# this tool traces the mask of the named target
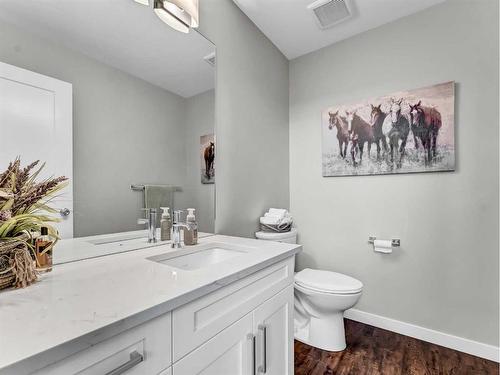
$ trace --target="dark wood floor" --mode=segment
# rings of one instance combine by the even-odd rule
[[[347,350],[338,353],[323,351],[295,341],[295,375],[374,375],[378,374],[389,375],[430,375],[439,374],[482,375],[499,374],[499,368],[497,363],[408,337],[353,321],[346,320]]]

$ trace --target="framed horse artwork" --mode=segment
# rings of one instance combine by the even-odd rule
[[[355,104],[333,106],[322,111],[322,169],[324,177],[335,176],[363,175],[447,171],[455,171],[454,101],[454,82],[446,82],[427,87],[395,93],[362,101]]]
[[[215,139],[214,134],[208,134],[200,137],[200,146],[201,168],[201,184],[211,184],[215,183]]]

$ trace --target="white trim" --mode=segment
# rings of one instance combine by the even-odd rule
[[[467,339],[404,322],[365,312],[355,309],[350,309],[345,312],[344,316],[349,319],[408,336],[438,345],[453,349],[493,361],[500,362],[500,348],[495,346]]]

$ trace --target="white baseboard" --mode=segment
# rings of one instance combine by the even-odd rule
[[[456,350],[500,363],[500,348],[495,346],[490,345],[426,328],[408,323],[361,311],[356,309],[350,309],[345,312],[344,316],[349,319],[408,336],[438,345]]]

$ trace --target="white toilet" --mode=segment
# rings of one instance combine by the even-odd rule
[[[295,274],[295,338],[300,341],[312,346],[329,351],[340,351],[345,349],[346,345],[343,316],[344,311],[354,306],[358,301],[362,293],[363,284],[358,280],[339,273],[307,268]]]
[[[354,306],[358,301],[362,293],[363,285],[359,280],[340,273],[307,268],[295,274],[295,304],[294,325],[295,339],[314,347],[329,351],[343,351],[346,347],[345,333],[343,317],[344,311]],[[297,229],[284,233],[256,232],[256,238],[260,239],[291,243],[296,243],[297,237]]]

